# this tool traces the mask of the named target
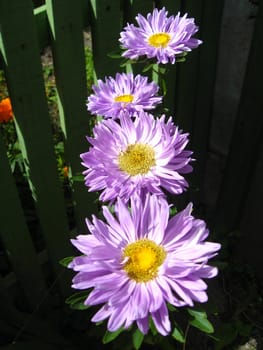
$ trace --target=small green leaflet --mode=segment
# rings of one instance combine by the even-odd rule
[[[74,293],[74,294],[66,299],[66,304],[69,304],[72,309],[80,310],[84,310],[90,307],[84,304],[85,299],[86,300],[89,293],[89,291],[84,291],[82,292]]]
[[[169,311],[174,312],[178,310],[172,305],[168,303],[167,302],[167,307]]]
[[[170,216],[172,216],[176,215],[178,211],[176,207],[175,206],[171,206],[173,207],[170,207],[169,213],[170,211]]]
[[[156,336],[157,334],[158,333],[154,323],[151,317],[150,320],[150,324],[149,322],[151,332],[153,336]]]
[[[122,58],[122,53],[120,51],[116,52],[118,51],[114,52],[111,52],[107,54],[108,57],[116,59],[117,57],[117,59]]]
[[[118,329],[118,330],[114,332],[109,332],[108,329],[104,335],[102,340],[103,344],[106,344],[112,341],[118,337],[123,330],[123,328],[122,328]]]
[[[128,65],[129,64],[135,64],[136,62],[136,61],[129,59],[126,60],[120,64],[120,67],[124,67]]]
[[[74,258],[73,256],[69,256],[71,257],[66,257],[60,260],[59,263],[60,264],[65,267],[69,267],[68,266],[72,261]]]
[[[154,67],[154,63],[150,63],[152,64],[148,64],[144,67],[142,72],[144,73],[148,71]]]
[[[213,333],[214,331],[213,325],[210,322],[207,318],[207,316],[206,312],[202,311],[198,311],[191,309],[187,309],[188,313],[193,317],[195,317],[189,323],[193,326],[206,333]]]
[[[133,333],[132,336],[134,348],[137,350],[139,350],[142,344],[144,338],[144,334],[137,328]]]
[[[185,338],[182,330],[176,326],[173,331],[172,336],[175,339],[179,342],[181,343],[185,343]]]
[[[186,61],[186,57],[185,57],[187,54],[187,52],[184,52],[178,55],[176,55],[176,63],[182,62]]]
[[[164,79],[161,79],[161,83],[162,87],[163,96],[166,96],[167,90],[166,83]]]
[[[83,182],[84,180],[84,176],[80,173],[81,174],[77,174],[71,177],[71,180],[74,182]]]
[[[177,59],[178,58],[184,57],[189,53],[185,51],[180,54],[176,55]]]
[[[181,62],[185,62],[186,60],[187,59],[183,57],[181,58],[176,59],[176,61],[177,63]]]

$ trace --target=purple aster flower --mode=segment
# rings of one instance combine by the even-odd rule
[[[91,113],[101,115],[107,118],[111,117],[114,118],[118,118],[121,112],[125,111],[131,114],[144,110],[150,110],[155,108],[157,104],[161,103],[162,97],[155,96],[159,89],[158,85],[154,82],[148,83],[148,78],[140,75],[134,76],[132,73],[124,74],[117,73],[115,79],[111,77],[106,78],[104,83],[102,80],[98,80],[98,86],[93,86],[94,93],[89,96],[87,105],[88,109]]]
[[[168,12],[163,8],[160,10],[154,8],[153,13],[149,13],[146,18],[140,14],[136,17],[138,28],[132,24],[128,24],[120,34],[121,38],[119,39],[124,49],[128,49],[122,55],[127,58],[136,59],[140,56],[147,56],[147,58],[152,58],[156,56],[158,63],[167,64],[170,61],[173,65],[176,60],[176,56],[188,51],[190,51],[202,43],[202,41],[192,37],[198,30],[193,18],[187,18],[187,14],[180,18],[180,12],[175,16],[167,16]]]
[[[117,330],[121,327],[128,328],[135,321],[142,333],[147,334],[149,326],[150,315],[159,333],[166,336],[171,329],[167,306],[167,302],[175,307],[188,306],[193,306],[194,302],[206,302],[208,298],[206,291],[207,286],[202,278],[211,278],[217,275],[217,268],[208,265],[208,260],[216,255],[220,248],[220,244],[205,241],[209,233],[204,221],[191,217],[192,205],[188,205],[186,209],[176,215],[169,220],[169,204],[161,197],[147,194],[143,200],[139,197],[133,197],[129,207],[119,198],[115,206],[116,216],[112,215],[107,206],[103,207],[103,213],[106,223],[94,216],[92,222],[86,221],[91,234],[79,235],[72,243],[83,255],[74,258],[69,267],[78,272],[73,279],[73,288],[80,289],[86,289],[93,288],[83,304],[92,305],[104,304],[92,318],[92,322],[99,322],[108,318],[108,330],[112,332]]]
[[[122,115],[119,123],[112,119],[105,120],[96,125],[94,129],[94,138],[87,138],[92,146],[87,153],[81,154],[82,164],[88,169],[83,172],[85,176],[85,183],[89,188],[90,191],[98,191],[102,190],[100,197],[100,201],[114,201],[117,197],[121,197],[126,203],[134,193],[142,190],[148,192],[163,195],[162,188],[173,194],[180,194],[189,186],[182,174],[191,172],[192,168],[190,164],[192,152],[185,150],[188,140],[188,134],[182,133],[178,129],[172,122],[171,117],[166,123],[164,114],[159,120],[147,113],[142,112],[135,118],[128,118]]]

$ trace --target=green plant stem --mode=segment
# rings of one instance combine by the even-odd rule
[[[182,346],[182,350],[186,350],[186,345],[187,337],[190,327],[190,323],[188,322],[185,332],[185,336],[183,337],[185,337],[185,341]]]

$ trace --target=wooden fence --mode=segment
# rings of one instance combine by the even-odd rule
[[[29,228],[23,202],[9,164],[4,143],[0,136],[0,232],[3,260],[8,266],[0,281],[1,294],[0,305],[0,326],[12,341],[24,326],[24,314],[14,306],[18,297],[28,313],[46,302],[49,306],[69,295],[71,274],[59,265],[58,261],[73,254],[68,238],[77,232],[86,232],[84,218],[96,211],[95,196],[89,193],[81,181],[73,181],[72,202],[76,227],[70,227],[61,184],[59,180],[49,113],[41,63],[41,52],[46,46],[51,45],[54,64],[60,123],[62,128],[67,160],[73,180],[83,171],[78,155],[88,149],[85,137],[89,132],[89,115],[86,109],[87,89],[84,49],[83,30],[88,28],[91,32],[95,76],[101,78],[120,72],[119,61],[110,59],[108,53],[117,50],[119,34],[126,21],[132,21],[137,13],[147,14],[155,6],[153,1],[125,0],[121,1],[99,0],[82,1],[46,0],[45,5],[33,10],[32,0],[0,0],[1,48],[1,59],[15,116],[15,124],[26,167],[28,181],[38,222],[40,235],[44,237],[44,244],[40,251],[35,248],[34,235]],[[193,51],[185,63],[172,68],[166,82],[169,90],[164,102],[181,128],[191,133],[191,147],[197,160],[191,182],[195,190],[190,193],[197,206],[203,201],[204,180],[209,140],[220,29],[223,1],[197,0],[159,0],[155,5],[159,7],[165,6],[171,14],[180,11],[189,13],[200,27],[198,36],[205,42],[201,47]],[[253,213],[253,232],[249,234],[254,243],[251,248],[257,250],[258,224],[262,194],[262,125],[262,94],[260,86],[263,77],[262,66],[258,62],[263,62],[262,11],[261,5],[257,20],[239,109],[217,207],[211,221],[218,232],[226,233],[243,225],[248,230]]]

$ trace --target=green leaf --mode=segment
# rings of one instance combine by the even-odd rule
[[[134,348],[137,350],[139,350],[142,344],[144,338],[144,334],[137,328],[133,334],[132,336]]]
[[[162,92],[163,96],[166,96],[167,92],[167,90],[166,83],[164,79],[162,79],[161,82],[162,88]]]
[[[117,58],[117,59],[122,58],[122,54],[119,50],[118,52],[111,52],[107,54],[108,57],[116,59],[115,58]]]
[[[172,312],[177,311],[177,309],[172,305],[168,303],[167,306],[168,310]]]
[[[176,326],[173,331],[172,336],[175,339],[179,342],[181,343],[185,343],[185,338],[183,333],[181,329]]]
[[[190,322],[191,325],[206,333],[213,333],[214,331],[213,325],[212,325],[208,319],[204,318],[202,319],[195,319],[191,321]]]
[[[83,182],[84,180],[84,175],[80,174],[79,174],[72,176],[71,180],[75,182]]]
[[[154,64],[147,64],[142,71],[144,73],[148,71],[152,68],[153,68]]]
[[[155,336],[158,334],[157,330],[153,321],[151,317],[150,320],[150,324],[149,322],[151,333],[152,331],[152,335]]]
[[[195,318],[189,322],[193,326],[206,333],[213,333],[214,331],[213,325],[210,322],[207,318],[207,315],[205,311],[199,311],[191,309],[187,309],[188,313]]]
[[[176,55],[177,59],[179,56],[179,58],[184,57],[189,53],[186,51],[185,51],[180,54]]]
[[[123,328],[122,328],[118,329],[118,330],[114,332],[110,332],[107,330],[102,340],[103,344],[106,344],[112,341],[118,337],[119,335],[123,330]]]
[[[198,311],[193,309],[189,309],[189,307],[187,310],[189,314],[195,318],[200,319],[207,318],[207,315],[205,311]]]
[[[172,207],[170,207],[169,214],[170,212],[170,216],[172,216],[176,215],[178,211],[176,207],[174,206]]]
[[[166,68],[164,67],[160,67],[159,65],[159,74],[164,75],[165,75],[166,71]]]
[[[120,67],[124,67],[128,65],[129,64],[135,64],[136,62],[136,61],[128,59],[126,60],[121,63],[120,62]]]
[[[89,293],[88,291],[82,291],[84,292],[79,292],[74,294],[66,299],[65,303],[70,305],[71,308],[77,310],[84,310],[90,307],[84,304],[84,303],[87,298],[87,297]]]
[[[60,264],[65,267],[69,267],[68,266],[72,261],[74,258],[73,256],[69,256],[71,257],[66,257],[60,260],[59,263]]]
[[[187,59],[183,57],[181,58],[176,59],[176,63],[183,62],[187,61],[185,60]]]

